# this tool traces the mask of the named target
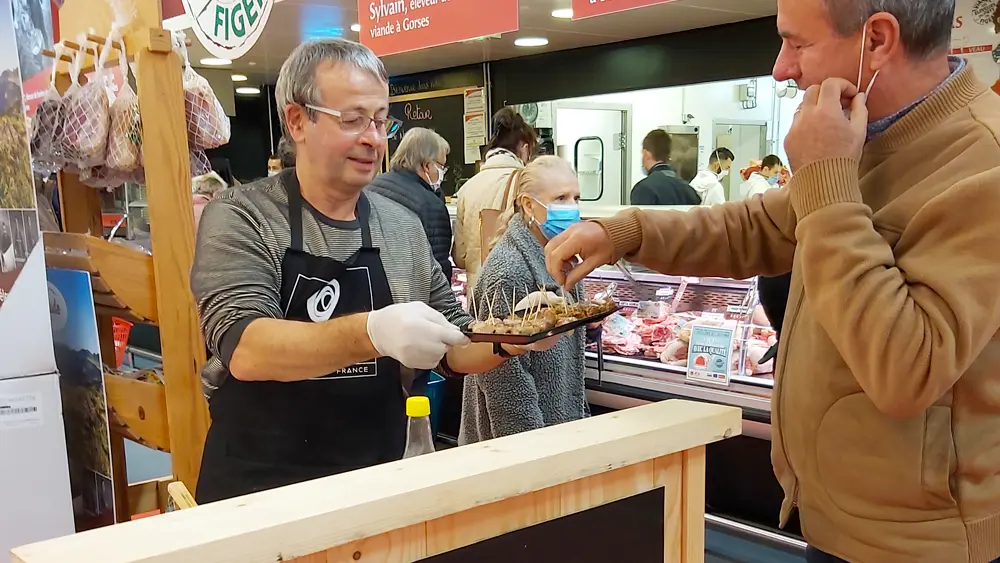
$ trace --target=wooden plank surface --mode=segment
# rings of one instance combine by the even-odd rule
[[[682,536],[684,540],[682,562],[687,563],[703,563],[705,554],[705,502],[706,452],[704,446],[683,452],[683,495],[682,510],[683,532]]]
[[[427,556],[426,549],[426,534],[424,524],[419,524],[346,544],[329,550],[293,559],[288,563],[411,563],[423,559]]]
[[[113,412],[117,422],[125,426],[129,437],[140,438],[140,443],[162,451],[169,451],[170,443],[170,431],[167,420],[168,414],[165,393],[166,386],[115,375],[105,375],[104,380],[108,406]]]
[[[132,309],[137,315],[154,323],[158,322],[158,308],[153,260],[149,255],[131,248],[94,237],[88,237],[86,241],[88,253],[99,273],[103,286],[107,286],[116,297],[117,302],[100,301],[101,305]]]
[[[683,551],[684,545],[682,537],[684,532],[683,507],[683,453],[677,453],[655,460],[655,475],[656,485],[664,488],[665,493],[664,514],[664,563],[683,563]]]
[[[170,448],[174,476],[195,492],[209,418],[207,405],[202,393],[200,370],[205,361],[206,351],[200,333],[194,299],[189,288],[189,277],[194,255],[194,223],[191,199],[191,183],[180,60],[176,54],[140,50],[136,55],[141,117],[143,128],[143,148],[156,293],[157,317],[160,333],[170,438]],[[143,103],[150,98],[156,103]]]
[[[192,509],[14,549],[22,563],[116,563],[219,562],[268,563],[300,557],[481,506],[683,451],[739,434],[743,417],[739,408],[677,400],[670,400],[384,465],[201,506]]]

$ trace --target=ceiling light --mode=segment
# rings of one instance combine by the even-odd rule
[[[260,94],[260,89],[256,87],[239,87],[235,90],[237,94],[246,95],[256,95]]]
[[[573,9],[558,9],[552,11],[551,15],[555,18],[562,19],[572,19],[573,15]]]
[[[199,61],[201,65],[210,66],[228,66],[231,64],[231,60],[218,58],[203,58]]]
[[[241,74],[232,74],[231,77],[233,82],[243,82],[248,80],[248,76]]]
[[[351,31],[354,32],[360,32],[361,30],[361,26],[359,23],[355,23],[350,26]]]
[[[538,37],[523,37],[515,40],[514,45],[521,47],[539,47],[547,45],[549,42],[546,38]]]

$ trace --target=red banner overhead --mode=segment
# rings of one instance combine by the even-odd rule
[[[674,0],[572,0],[573,20],[582,19],[637,8],[658,4],[670,2]]]
[[[443,45],[476,38],[514,31],[518,30],[518,0],[358,0],[359,21],[361,26],[360,41],[374,51],[376,55],[383,56]]]

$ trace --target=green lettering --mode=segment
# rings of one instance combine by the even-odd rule
[[[252,28],[257,20],[258,19],[258,15],[254,6],[251,0],[242,0],[242,4],[245,12],[248,26]]]
[[[220,27],[226,20],[223,7],[217,4],[215,12],[215,19],[214,36],[219,38],[220,32]],[[226,22],[226,23],[228,27],[228,22]]]
[[[232,8],[231,13],[232,27],[236,37],[243,38],[246,31],[244,18],[242,13],[242,4],[238,3]]]

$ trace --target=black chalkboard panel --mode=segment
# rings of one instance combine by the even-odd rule
[[[456,550],[421,560],[427,563],[551,563],[555,562],[590,563],[662,563],[664,559],[664,514],[665,490],[660,488],[642,494],[487,540]]]
[[[475,165],[464,165],[464,96],[462,92],[450,95],[437,96],[431,91],[425,98],[391,102],[389,111],[390,115],[402,121],[403,125],[401,132],[388,142],[388,158],[390,159],[406,131],[415,127],[420,127],[432,129],[445,138],[450,145],[450,152],[447,160],[448,170],[441,189],[445,195],[454,195],[462,181],[469,178],[475,174]]]

